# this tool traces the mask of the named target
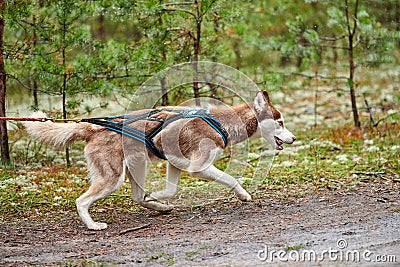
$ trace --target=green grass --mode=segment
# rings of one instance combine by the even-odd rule
[[[400,124],[389,122],[381,125],[382,136],[378,134],[374,128],[367,128],[362,131],[356,130],[348,125],[327,128],[321,127],[312,131],[294,132],[299,140],[292,146],[287,146],[277,157],[257,159],[266,146],[258,140],[249,142],[249,154],[239,152],[244,149],[232,149],[232,156],[226,155],[216,163],[217,167],[235,176],[248,189],[255,199],[269,197],[280,199],[287,199],[300,197],[306,194],[314,193],[321,188],[332,190],[349,190],[366,181],[378,183],[385,179],[398,179],[400,151]],[[88,189],[87,168],[79,165],[83,160],[82,143],[71,148],[74,166],[68,169],[62,161],[63,153],[31,142],[29,146],[36,147],[35,153],[31,154],[21,147],[25,154],[16,150],[18,146],[14,144],[14,155],[24,155],[15,159],[13,168],[2,168],[0,175],[0,218],[7,218],[51,215],[56,216],[62,211],[75,211],[75,199]],[[177,197],[170,201],[174,204],[195,209],[214,201],[227,200],[236,200],[232,191],[216,183],[198,179],[183,173]],[[95,204],[95,209],[139,212],[142,208],[132,202],[129,183],[125,183],[120,189],[111,196]],[[149,173],[146,187],[149,192],[165,188],[165,163],[159,163],[154,165]],[[12,142],[27,142],[27,136],[19,132],[15,135],[11,135]],[[61,160],[54,163],[55,157]]]
[[[199,255],[199,252],[195,251],[189,251],[185,253],[187,258],[190,260],[191,260],[198,255]]]
[[[303,244],[297,244],[299,245],[287,246],[284,248],[284,251],[288,252],[289,251],[297,251],[305,247],[304,246]]]

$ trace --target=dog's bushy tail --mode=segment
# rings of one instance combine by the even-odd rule
[[[64,147],[75,141],[81,141],[79,140],[87,141],[96,130],[96,127],[90,124],[82,123],[55,123],[50,121],[42,122],[29,122],[22,122],[30,136],[39,141],[43,143],[57,147]],[[42,118],[47,117],[45,113],[39,111],[34,113],[29,117]]]

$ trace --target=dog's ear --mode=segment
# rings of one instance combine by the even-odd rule
[[[254,109],[259,113],[261,113],[264,109],[265,111],[266,106],[269,101],[269,99],[268,95],[266,91],[259,91],[256,96],[254,100]],[[265,98],[265,96],[266,94],[267,98]]]
[[[268,94],[267,91],[263,90],[264,91],[261,91],[264,98],[267,103],[270,103],[270,99]]]

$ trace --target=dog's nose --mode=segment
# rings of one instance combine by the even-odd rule
[[[296,141],[296,137],[294,135],[292,138],[293,142]]]

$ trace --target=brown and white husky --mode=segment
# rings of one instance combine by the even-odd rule
[[[213,163],[226,147],[221,135],[201,118],[182,118],[169,124],[160,131],[153,139],[155,146],[164,153],[167,159],[167,182],[164,190],[146,195],[144,188],[146,173],[146,165],[148,161],[158,159],[141,142],[100,126],[87,123],[61,124],[50,122],[25,122],[26,129],[32,137],[47,144],[60,147],[66,146],[75,141],[82,140],[87,141],[84,152],[87,162],[91,184],[88,190],[76,200],[77,209],[81,219],[89,229],[97,230],[106,229],[108,224],[94,221],[89,214],[88,209],[95,201],[107,197],[119,188],[127,175],[130,179],[133,200],[145,207],[159,211],[166,211],[171,210],[171,206],[156,201],[169,198],[175,195],[182,169],[195,176],[220,183],[232,189],[241,201],[250,201],[251,197],[232,176],[216,168]],[[232,145],[254,137],[263,137],[277,150],[283,150],[282,143],[291,144],[296,140],[295,136],[285,128],[282,114],[271,104],[267,91],[257,92],[253,102],[240,104],[229,107],[210,107],[207,112],[220,124],[229,135],[228,144]],[[129,126],[147,133],[159,125],[159,120],[134,121]],[[161,108],[161,112],[155,113],[154,118],[165,119],[173,115],[173,109],[181,110],[186,107],[175,107]],[[138,110],[129,114],[138,115],[143,114],[150,110]],[[45,113],[37,112],[31,116],[38,117],[45,117]]]

